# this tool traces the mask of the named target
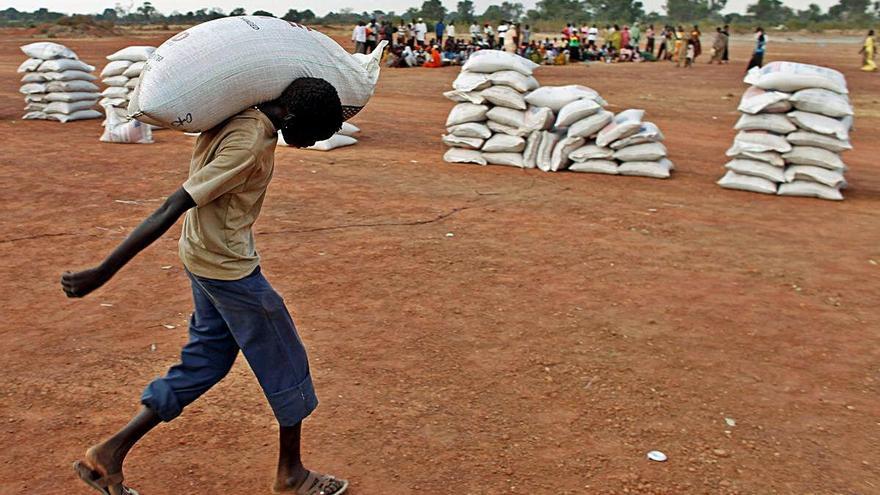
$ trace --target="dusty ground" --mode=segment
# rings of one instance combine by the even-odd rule
[[[304,429],[307,465],[351,478],[355,494],[615,493],[880,494],[880,363],[878,211],[880,200],[878,75],[858,72],[857,46],[776,43],[767,56],[831,65],[846,72],[858,112],[844,203],[726,191],[716,186],[729,144],[748,46],[735,45],[731,66],[677,70],[667,64],[542,68],[537,75],[543,84],[582,83],[596,88],[618,109],[641,106],[663,130],[678,170],[670,181],[443,164],[439,138],[450,103],[441,98],[458,70],[386,70],[370,106],[355,121],[365,131],[360,145],[329,154],[288,149],[277,151],[276,175],[257,230],[266,274],[287,300],[308,347],[321,404]],[[176,253],[177,228],[132,262],[108,286],[84,300],[66,300],[57,282],[62,271],[94,265],[185,178],[192,138],[164,130],[151,147],[99,144],[99,121],[69,124],[22,122],[16,68],[24,38],[0,33],[0,182],[4,215],[0,221],[0,290],[3,294],[0,351],[0,494],[90,493],[73,479],[69,463],[131,417],[144,384],[176,361],[192,301]],[[148,436],[125,465],[127,477],[144,495],[269,493],[276,453],[274,420],[243,358],[228,378],[176,419]],[[68,44],[94,65],[121,46],[163,39],[72,40]],[[669,454],[666,464],[645,460],[652,448]]]

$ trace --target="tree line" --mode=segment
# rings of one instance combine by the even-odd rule
[[[813,24],[834,23],[856,26],[869,25],[880,18],[880,1],[862,0],[840,0],[825,12],[815,3],[799,11],[786,5],[780,0],[759,0],[748,6],[746,14],[721,14],[728,0],[666,0],[666,13],[647,12],[641,0],[539,0],[534,9],[526,9],[522,3],[506,1],[490,6],[481,14],[477,14],[473,0],[459,0],[454,10],[449,10],[438,0],[424,0],[420,7],[412,7],[401,13],[380,10],[356,12],[352,9],[344,9],[318,17],[311,9],[302,10],[290,9],[280,18],[294,22],[324,25],[353,24],[361,20],[380,19],[411,22],[420,17],[431,23],[443,19],[448,23],[497,23],[501,21],[528,22],[538,26],[553,23],[621,22],[628,23],[641,20],[647,22],[689,22],[706,21],[745,24],[761,24],[772,27],[790,24],[803,27]],[[193,24],[228,16],[248,15],[244,8],[236,8],[227,13],[217,8],[204,8],[183,13],[176,11],[166,14],[159,12],[150,1],[145,1],[139,7],[130,9],[120,6],[105,9],[101,14],[78,16],[115,24]],[[0,12],[0,23],[7,25],[29,25],[59,21],[67,17],[63,14],[43,8],[28,13],[8,8]],[[248,13],[254,15],[276,16],[272,12],[258,10]]]

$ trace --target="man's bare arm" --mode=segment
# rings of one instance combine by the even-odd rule
[[[99,266],[78,272],[66,272],[62,275],[61,282],[63,289],[68,297],[83,297],[100,287],[112,278],[119,270],[139,253],[168,231],[185,212],[196,205],[193,198],[182,187],[171,195],[160,208],[154,212],[136,228]]]

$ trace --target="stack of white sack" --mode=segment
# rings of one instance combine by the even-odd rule
[[[99,103],[109,113],[108,106],[116,110],[117,116],[125,118],[126,111],[132,94],[138,83],[146,62],[157,48],[149,46],[128,46],[106,57],[109,62],[100,72],[103,84],[108,87],[102,91]],[[104,125],[109,121],[109,114]]]
[[[327,140],[320,141],[305,149],[321,151],[329,151],[338,148],[354,145],[359,141],[355,137],[361,130],[356,126],[348,122],[343,122],[341,129]],[[278,145],[290,146],[284,141],[283,134],[279,132]]]
[[[443,93],[447,98],[457,103],[448,116],[446,124],[446,133],[441,140],[451,148],[444,154],[444,160],[453,163],[495,164],[525,168],[536,166],[525,161],[524,152],[536,150],[536,141],[543,130],[550,129],[554,119],[552,110],[534,107],[526,101],[527,96],[540,85],[532,75],[537,64],[511,53],[494,50],[482,50],[474,53],[464,65],[460,74],[453,83],[453,90]]]
[[[819,66],[788,62],[773,62],[762,68],[753,68],[744,79],[750,86],[743,95],[738,108],[742,114],[735,127],[738,132],[731,148],[726,152],[730,160],[725,166],[728,172],[717,182],[721,187],[770,194],[813,197],[831,200],[843,200],[841,189],[846,187],[844,173],[847,168],[839,155],[844,151],[852,149],[849,139],[852,122],[853,110],[849,100],[846,80],[840,72]]]
[[[21,91],[25,96],[25,114],[22,119],[33,120],[55,120],[63,123],[78,120],[99,118],[103,114],[94,108],[99,96],[99,87],[92,82],[97,79],[92,73],[95,67],[82,62],[72,50],[60,44],[49,42],[38,42],[22,46],[21,49],[29,58],[19,66],[18,73],[23,73]]]
[[[568,138],[579,137],[585,140],[583,144],[569,153],[569,157],[573,162],[569,167],[570,171],[646,177],[664,179],[669,177],[675,165],[667,158],[667,150],[663,144],[664,135],[654,123],[643,121],[645,110],[637,109],[629,109],[615,115],[606,111],[572,125],[568,130]]]

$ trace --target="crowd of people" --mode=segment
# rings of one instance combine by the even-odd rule
[[[638,22],[628,25],[609,24],[600,29],[596,24],[578,26],[572,23],[563,28],[559,36],[535,38],[530,25],[504,21],[497,28],[490,24],[471,23],[467,33],[457,34],[455,25],[440,21],[433,25],[433,32],[429,34],[428,25],[420,18],[410,23],[401,22],[396,28],[390,21],[377,22],[374,18],[369,23],[359,22],[352,34],[356,53],[369,53],[381,39],[388,41],[390,48],[386,63],[389,67],[439,67],[464,63],[473,52],[483,49],[497,49],[516,53],[539,64],[550,65],[597,61],[609,63],[655,61],[672,61],[678,67],[691,68],[703,54],[702,33],[698,25],[688,29],[682,26],[665,25],[658,31],[652,23],[642,27]],[[709,53],[707,63],[725,64],[729,62],[729,25],[716,27]],[[757,28],[755,35],[755,49],[748,67],[762,66],[767,39],[763,29]]]

